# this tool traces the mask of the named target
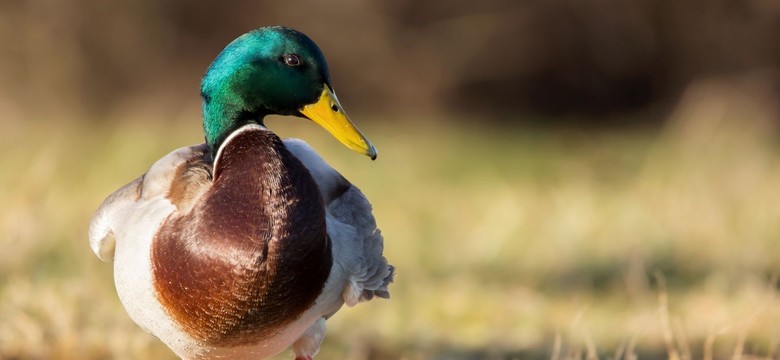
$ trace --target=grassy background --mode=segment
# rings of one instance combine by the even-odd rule
[[[346,150],[322,130],[302,120],[272,119],[267,123],[281,135],[304,138],[368,195],[386,239],[385,254],[399,268],[390,301],[379,300],[343,310],[332,319],[320,358],[374,359],[637,358],[776,358],[780,331],[780,301],[776,298],[780,251],[780,155],[771,119],[777,118],[773,102],[732,83],[710,82],[691,87],[662,129],[589,132],[563,129],[483,126],[480,118],[451,119],[372,118],[363,129],[379,148],[380,158],[374,163]],[[196,103],[183,112],[162,118],[153,107],[116,115],[117,121],[94,122],[70,119],[40,118],[8,123],[0,134],[0,205],[0,359],[173,359],[172,355],[161,343],[135,326],[125,314],[114,292],[111,265],[99,261],[89,249],[86,232],[91,213],[106,195],[143,172],[153,161],[175,148],[201,141]]]

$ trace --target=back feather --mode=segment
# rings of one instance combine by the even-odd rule
[[[171,188],[171,183],[179,167],[192,159],[201,159],[206,149],[205,144],[201,144],[177,149],[155,162],[144,175],[127,184],[107,197],[96,211],[90,223],[89,236],[90,245],[93,251],[103,261],[113,261],[116,240],[114,236],[123,229],[138,210],[153,199],[161,199],[168,195]],[[160,206],[169,207],[173,210],[169,201],[165,200]]]

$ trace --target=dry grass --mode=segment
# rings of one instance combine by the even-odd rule
[[[777,118],[772,107],[742,89],[704,83],[689,91],[667,127],[659,133],[633,131],[591,133],[480,126],[476,118],[469,126],[457,127],[444,121],[419,122],[382,119],[365,129],[381,151],[375,164],[347,151],[314,126],[300,121],[274,120],[268,124],[284,135],[305,138],[371,198],[386,238],[386,254],[399,269],[391,301],[376,301],[343,311],[331,320],[322,358],[373,359],[472,359],[537,358],[542,359],[775,358],[780,337],[780,307],[774,275],[780,273],[780,159],[770,122]],[[107,194],[145,170],[157,158],[174,148],[200,140],[197,114],[183,114],[162,122],[151,108],[148,114],[123,115],[102,124],[52,119],[9,123],[0,136],[0,186],[7,191],[0,193],[0,341],[0,359],[173,358],[159,342],[132,325],[114,295],[110,265],[99,262],[89,249],[85,232],[92,211]]]

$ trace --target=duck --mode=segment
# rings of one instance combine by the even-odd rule
[[[393,280],[395,269],[383,255],[383,239],[367,197],[301,139],[281,139],[264,125],[266,115],[296,116],[314,121],[349,149],[376,160],[377,150],[347,116],[333,89],[325,57],[319,47],[305,34],[287,27],[273,26],[252,30],[229,43],[214,60],[201,80],[202,116],[205,143],[180,148],[157,160],[145,173],[108,196],[94,214],[89,227],[89,240],[92,251],[103,261],[113,261],[114,282],[119,299],[130,318],[143,329],[158,338],[182,359],[263,359],[292,347],[296,360],[311,360],[317,354],[326,332],[326,320],[343,307],[377,298],[389,298],[388,286]]]

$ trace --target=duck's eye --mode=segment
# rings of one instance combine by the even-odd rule
[[[298,66],[301,64],[301,60],[298,54],[287,54],[283,55],[282,59],[284,63],[288,66]]]

